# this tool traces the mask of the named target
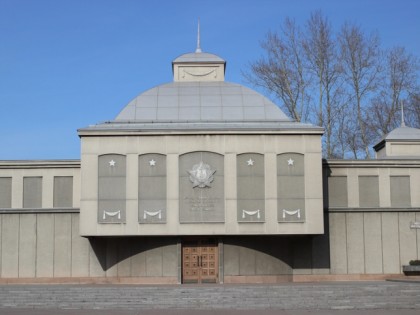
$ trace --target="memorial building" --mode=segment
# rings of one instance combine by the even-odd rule
[[[217,55],[202,52],[198,44],[197,51],[179,56],[172,62],[173,82],[157,86],[138,95],[112,120],[78,129],[81,145],[81,159],[77,161],[0,161],[0,283],[30,282],[157,283],[270,283],[290,281],[381,279],[402,274],[402,265],[420,257],[420,130],[402,125],[382,139],[375,147],[377,158],[373,160],[322,160],[322,128],[292,121],[270,100],[247,87],[225,81],[226,62]]]

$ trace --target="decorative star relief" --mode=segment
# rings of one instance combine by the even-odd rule
[[[156,161],[153,159],[149,161],[149,165],[152,166],[156,166]]]
[[[200,188],[211,187],[211,183],[213,182],[214,178],[213,174],[217,171],[212,169],[211,169],[210,165],[207,164],[202,161],[198,164],[196,164],[191,168],[193,169],[187,172],[190,174],[189,180],[193,183],[193,188],[198,187]]]
[[[249,166],[253,166],[255,161],[250,158],[247,162],[248,167]]]
[[[110,160],[112,161],[109,161],[109,166],[111,167],[115,167],[116,163],[114,160]]]
[[[288,166],[293,166],[294,164],[294,159],[293,161],[290,157],[288,161],[287,159]]]

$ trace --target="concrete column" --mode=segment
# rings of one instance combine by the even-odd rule
[[[347,257],[347,233],[346,214],[344,213],[329,213],[330,237],[330,246],[331,274],[347,274],[348,270]]]
[[[18,215],[14,215],[20,217],[19,232],[19,259],[18,257],[19,265],[19,277],[35,277],[36,257],[36,214],[22,214]]]
[[[137,233],[139,219],[138,216],[138,180],[139,176],[138,163],[138,154],[128,154],[126,157],[126,214],[126,233],[135,234]]]
[[[55,229],[54,220],[54,214],[37,214],[37,225],[36,264],[36,277],[53,277],[54,250],[54,227]]]
[[[380,207],[389,207],[391,206],[390,187],[390,178],[389,169],[385,168],[383,169],[379,169],[379,199]]]
[[[276,153],[266,153],[264,157],[265,169],[265,174],[264,172],[265,180],[265,220],[266,230],[269,232],[276,232],[278,227],[277,208],[277,157]]]
[[[236,153],[229,153],[224,155],[224,179],[225,201],[226,199],[225,208],[225,226],[229,228],[230,227],[232,228],[238,224],[237,221],[237,186]]]
[[[400,267],[399,269],[400,259],[399,234],[398,213],[388,213],[384,212],[381,214],[382,220],[382,235],[383,269],[383,273],[400,273]]]
[[[346,213],[347,251],[348,274],[361,274],[365,273],[365,258],[364,256],[365,252],[364,247],[365,245],[364,234],[363,213]]]
[[[219,283],[222,284],[224,283],[224,254],[223,241],[220,237],[218,240],[218,241],[219,261],[218,259],[219,271]]]
[[[6,214],[2,215],[1,242],[2,255],[1,256],[1,277],[6,278],[14,278],[18,277],[19,271],[19,234],[20,216],[15,214]]]
[[[73,201],[72,203],[74,208],[80,208],[81,190],[81,174],[80,169],[78,169],[73,171]]]
[[[355,207],[359,207],[359,189],[358,174],[357,170],[353,169],[349,169],[348,174],[348,205],[350,208]]]
[[[412,207],[420,207],[420,169],[411,169],[410,172],[410,187],[411,203]]]
[[[166,159],[167,163],[167,225],[171,227],[176,227],[179,223],[179,154],[168,154]]]
[[[92,222],[97,222],[98,204],[98,156],[95,154],[88,154],[82,155],[81,178],[81,198],[80,227],[80,231],[81,235],[88,234],[96,234],[96,225],[93,225]]]
[[[53,174],[49,172],[45,172],[42,176],[42,208],[53,208],[53,202],[54,182],[54,178]]]
[[[12,198],[11,207],[14,208],[23,208],[23,176],[22,172],[18,172],[20,173],[15,175],[12,178]]]

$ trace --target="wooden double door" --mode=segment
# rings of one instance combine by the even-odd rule
[[[197,240],[187,240],[182,242],[182,283],[218,283],[218,244],[216,239],[199,239]]]

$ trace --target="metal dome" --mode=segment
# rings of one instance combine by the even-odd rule
[[[141,94],[132,100],[115,118],[115,122],[223,122],[227,121],[238,122],[245,122],[256,121],[260,122],[269,121],[280,121],[289,122],[290,120],[277,106],[261,94],[242,85],[221,81],[217,82],[174,82],[157,86]]]

